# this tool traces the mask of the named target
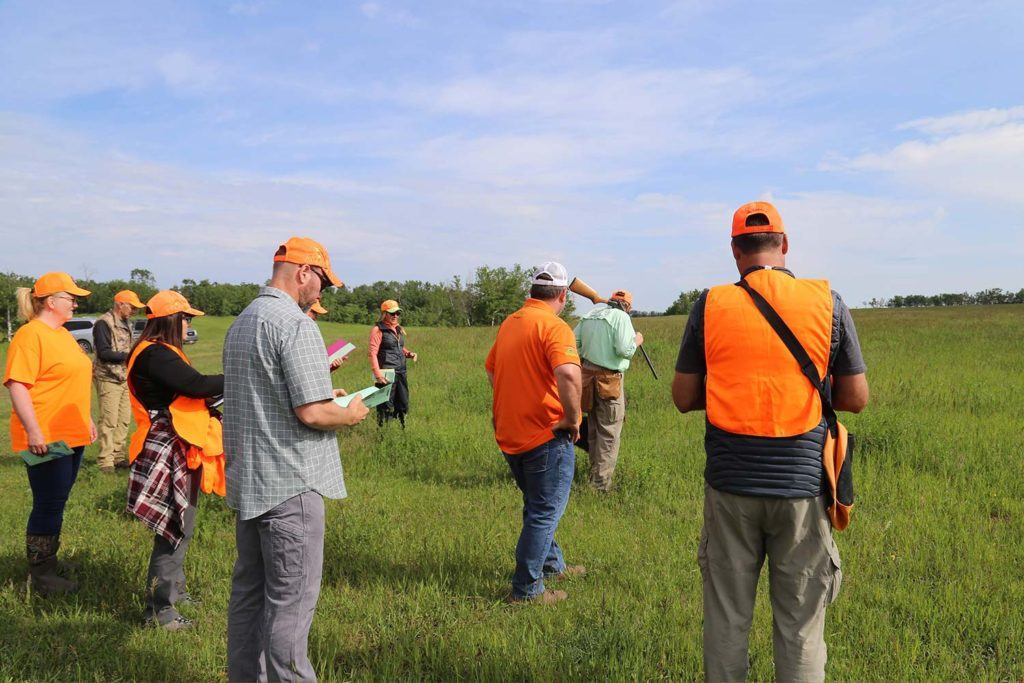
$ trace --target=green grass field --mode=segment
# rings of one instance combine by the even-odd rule
[[[586,564],[590,575],[567,586],[570,600],[552,608],[505,605],[522,505],[489,429],[489,391],[482,365],[495,329],[411,329],[409,344],[421,357],[410,373],[413,405],[408,431],[380,430],[371,419],[339,436],[349,499],[328,502],[324,583],[310,641],[311,659],[323,680],[691,680],[701,677],[701,593],[696,558],[703,490],[703,414],[680,416],[670,402],[669,386],[684,318],[638,319],[662,379],[656,382],[640,361],[627,376],[629,407],[614,495],[602,496],[587,491],[583,459],[558,537],[570,562]],[[1002,307],[855,312],[874,395],[867,411],[844,420],[859,439],[856,467],[857,504],[850,529],[838,535],[845,576],[841,595],[828,615],[829,677],[834,680],[1024,680],[1024,478],[1021,474],[1024,391],[1024,307]],[[7,437],[8,393],[1,391],[0,467],[0,680],[223,680],[225,666],[226,612],[234,554],[233,517],[220,498],[204,497],[186,567],[191,591],[206,602],[185,614],[199,622],[194,632],[174,634],[141,629],[142,590],[152,536],[123,512],[126,474],[101,475],[91,447],[65,514],[64,543],[69,555],[82,564],[80,594],[47,601],[27,594],[23,537],[30,496],[21,460],[10,455]],[[362,347],[336,375],[335,384],[353,390],[369,384],[364,328],[323,324],[325,340],[346,336]],[[751,640],[752,680],[772,679],[770,618],[764,579]],[[227,319],[196,319],[201,341],[187,350],[200,370],[217,371]]]

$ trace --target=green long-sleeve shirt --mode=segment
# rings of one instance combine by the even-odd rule
[[[603,304],[598,304],[584,316],[574,330],[577,348],[581,357],[593,364],[612,370],[623,372],[629,368],[630,361],[637,348],[634,329],[629,315],[620,309]]]

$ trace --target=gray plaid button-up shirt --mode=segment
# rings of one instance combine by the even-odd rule
[[[227,334],[223,352],[225,383],[224,400],[224,444],[226,457],[227,503],[244,520],[255,518],[295,495],[308,491],[314,491],[328,498],[344,498],[346,494],[336,433],[309,428],[297,418],[293,408],[334,397],[324,342],[316,325],[284,291],[264,286],[257,297],[232,324]]]

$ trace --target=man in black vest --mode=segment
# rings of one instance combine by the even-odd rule
[[[672,388],[673,401],[680,411],[706,410],[704,524],[697,556],[703,580],[705,678],[710,681],[745,681],[749,666],[747,650],[758,579],[766,556],[769,563],[776,679],[780,681],[823,681],[827,653],[823,635],[825,607],[837,597],[842,576],[839,557],[826,511],[822,450],[825,440],[825,421],[819,392],[802,372],[799,364],[743,288],[730,283],[703,291],[688,319]],[[820,376],[832,376],[831,402],[835,409],[859,413],[868,401],[866,370],[850,312],[826,281],[798,279],[784,267],[789,243],[778,211],[768,202],[753,202],[737,209],[733,219],[732,252],[741,278],[770,304],[805,349]]]

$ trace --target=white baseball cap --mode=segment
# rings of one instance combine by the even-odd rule
[[[566,287],[570,284],[566,268],[560,263],[549,261],[541,264],[534,270],[530,284],[562,287]],[[549,276],[542,279],[541,275]]]

